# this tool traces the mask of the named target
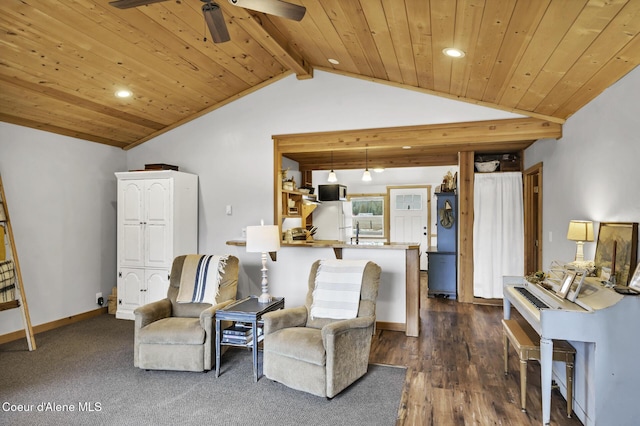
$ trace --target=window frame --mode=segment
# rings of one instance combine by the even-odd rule
[[[379,199],[383,202],[382,214],[373,216],[371,217],[381,218],[382,226],[380,235],[359,235],[359,239],[380,240],[388,241],[389,229],[389,199],[387,193],[362,193],[360,194],[348,194],[347,200],[351,202],[351,206],[353,207],[353,201],[360,199]],[[353,237],[355,237],[356,229],[356,219],[358,216],[353,215],[353,209],[352,211],[351,219],[352,233]],[[359,216],[360,220],[367,216]]]

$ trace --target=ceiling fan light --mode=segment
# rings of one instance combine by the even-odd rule
[[[327,181],[330,182],[337,182],[337,176],[333,169],[331,170],[328,176]]]
[[[227,29],[222,12],[218,4],[207,1],[202,7],[202,11],[207,25],[214,43],[222,43],[230,40],[230,36]]]

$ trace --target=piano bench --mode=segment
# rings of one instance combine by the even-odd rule
[[[527,323],[523,323],[512,319],[506,320],[502,320],[504,336],[504,374],[508,375],[508,356],[509,342],[512,344],[518,354],[520,362],[520,380],[521,408],[524,413],[526,410],[527,360],[540,360],[540,338],[536,331]],[[573,388],[573,373],[576,351],[569,343],[563,340],[553,340],[553,360],[565,362],[566,366],[567,398],[567,416],[571,418],[572,410]]]

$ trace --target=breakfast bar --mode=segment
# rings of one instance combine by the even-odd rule
[[[286,298],[288,307],[304,305],[307,289],[307,282],[311,265],[316,259],[366,259],[374,262],[382,268],[381,280],[378,295],[376,312],[377,328],[404,332],[408,336],[415,337],[419,336],[419,259],[420,251],[418,243],[393,243],[360,241],[359,244],[330,240],[296,241],[290,243],[282,242],[279,251],[270,255],[273,262],[268,262],[269,291],[272,295]],[[253,253],[246,253],[244,240],[226,241],[230,249],[230,253],[238,257],[242,268],[250,281],[258,282],[260,266],[260,258]]]

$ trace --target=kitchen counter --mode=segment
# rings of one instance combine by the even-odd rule
[[[410,249],[419,249],[419,243],[393,242],[360,241],[359,244],[335,240],[313,240],[309,241],[295,240],[291,243],[281,242],[281,247],[325,247],[340,248],[389,249],[401,249],[405,250]],[[242,246],[246,245],[246,240],[231,240],[226,242],[227,245]]]
[[[305,303],[308,272],[313,261],[333,257],[340,259],[366,259],[377,263],[383,270],[378,294],[376,314],[378,328],[396,331],[403,331],[408,336],[417,337],[419,333],[419,265],[420,247],[418,243],[393,242],[389,243],[361,240],[359,244],[334,240],[315,240],[307,241],[281,242],[280,251],[271,253],[271,258],[275,263],[269,269],[269,286],[271,294],[285,297],[289,306],[299,306]],[[245,251],[246,240],[230,240],[226,244],[237,248],[235,255],[239,257],[241,266],[256,269],[259,257]],[[249,279],[257,280],[258,274],[252,273]],[[258,282],[252,284],[257,288]]]

